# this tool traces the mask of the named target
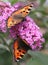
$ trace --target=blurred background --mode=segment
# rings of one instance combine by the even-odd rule
[[[36,6],[36,2],[38,4],[35,8],[34,10],[33,8],[33,12],[32,10],[31,14],[28,15],[34,19],[36,24],[40,27],[41,32],[42,32],[45,39],[45,46],[44,44],[45,48],[41,51],[31,51],[33,52],[29,51],[28,52],[24,57],[22,62],[21,60],[21,63],[18,63],[13,60],[12,47],[12,40],[8,39],[7,37],[8,33],[4,34],[5,33],[0,32],[0,43],[3,43],[1,44],[0,45],[0,65],[48,65],[48,0],[0,0],[1,1],[7,2],[11,2],[12,5],[17,2],[21,1],[28,2],[34,2]]]

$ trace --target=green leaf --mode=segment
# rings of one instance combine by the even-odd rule
[[[45,42],[48,43],[48,32],[47,32],[42,36],[45,38]]]
[[[1,56],[0,54],[0,64],[3,65],[4,65],[4,60]]]
[[[0,0],[4,2],[10,2],[7,0]]]
[[[1,49],[5,50],[10,51],[8,47],[8,46],[1,44],[0,45],[0,49]],[[0,53],[1,53],[1,52],[0,51]]]
[[[2,43],[6,45],[10,45],[10,44],[12,41],[13,40],[8,38],[9,34],[10,33],[4,33],[0,32],[0,43]]]
[[[36,10],[36,11],[41,12],[42,12],[46,9],[42,6],[39,6]]]
[[[10,32],[4,33],[0,31],[0,36],[6,38],[4,37],[8,37],[9,33]]]
[[[40,0],[40,5],[42,6],[45,2],[47,0]]]
[[[27,63],[26,65],[42,65],[39,60],[40,59],[34,59],[36,58],[32,59],[32,57]]]
[[[12,65],[13,59],[12,61],[13,57],[12,54],[9,52],[7,51],[2,54],[0,54],[0,65]]]
[[[47,65],[48,63],[48,55],[46,55],[40,52],[34,51],[36,52],[31,51],[33,52],[29,51],[28,53],[33,57],[25,64],[28,65]]]
[[[10,0],[8,1],[12,3],[10,4],[14,4],[19,1],[17,0]]]
[[[48,17],[46,18],[44,17],[43,20],[44,24],[48,29]]]

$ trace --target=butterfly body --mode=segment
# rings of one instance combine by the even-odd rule
[[[23,19],[28,15],[32,8],[33,4],[28,4],[30,5],[27,5],[20,9],[16,11],[14,11],[8,19],[7,23],[7,27],[10,28],[16,24],[20,23],[20,21],[21,23]]]

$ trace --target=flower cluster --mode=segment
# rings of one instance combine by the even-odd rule
[[[44,44],[44,39],[42,33],[41,33],[39,28],[35,23],[33,19],[28,16],[27,16],[24,21],[10,28],[9,33],[10,31],[10,35],[12,38],[16,38],[17,35],[21,37],[23,40],[27,41],[27,44],[33,49],[31,50],[36,50],[36,49],[40,50],[42,47],[43,42]],[[20,3],[14,4],[12,7],[10,3],[8,3],[0,2],[0,29],[2,32],[6,32],[7,26],[6,28],[7,19],[11,14],[13,11],[17,10],[22,7],[23,3]]]
[[[40,31],[39,27],[35,24],[33,19],[28,16],[27,16],[25,21],[19,24],[14,26],[10,29],[10,33],[13,38],[14,38],[18,35],[19,36],[24,40],[26,41],[28,45],[33,49],[31,50],[35,50],[38,49],[38,50],[42,48],[42,44],[44,41],[44,39],[42,33]]]
[[[15,9],[14,10],[14,6],[13,8],[10,3],[0,2],[0,29],[2,32],[6,32],[7,29],[6,26],[7,19]]]

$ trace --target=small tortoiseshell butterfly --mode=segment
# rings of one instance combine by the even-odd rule
[[[17,24],[21,22],[23,22],[21,21],[25,19],[24,18],[28,15],[31,10],[33,6],[32,2],[31,4],[27,5],[20,9],[16,11],[14,11],[8,19],[7,23],[7,27],[10,28],[16,24]]]
[[[22,60],[22,58],[26,52],[30,49],[32,49],[28,46],[30,45],[27,45],[26,41],[21,39],[22,38],[16,38],[18,39],[14,41],[13,46],[13,52],[15,61],[20,61],[21,58]]]

